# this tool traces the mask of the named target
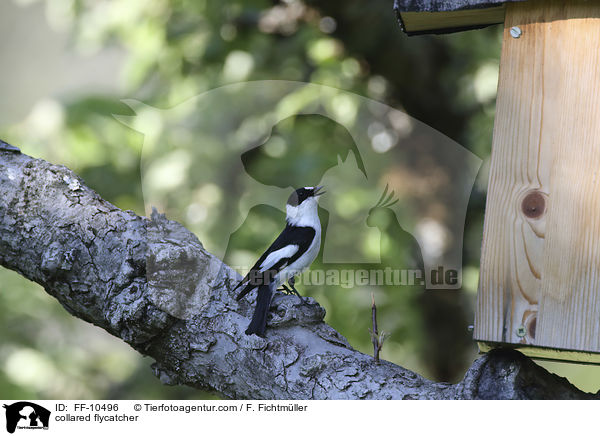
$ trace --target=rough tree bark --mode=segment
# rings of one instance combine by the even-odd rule
[[[131,345],[136,350],[155,359],[154,371],[163,383],[182,384],[217,392],[227,398],[278,399],[441,399],[512,398],[594,398],[598,396],[579,391],[565,379],[549,373],[516,351],[494,351],[476,360],[459,384],[435,383],[390,362],[376,363],[372,357],[354,350],[343,337],[324,322],[324,309],[311,299],[305,306],[294,296],[278,295],[274,300],[266,339],[244,335],[254,301],[236,302],[231,289],[238,277],[218,259],[206,251],[196,237],[181,225],[156,212],[149,218],[118,209],[89,188],[69,169],[24,155],[16,148],[0,141],[0,264],[41,285],[73,315],[96,325]]]

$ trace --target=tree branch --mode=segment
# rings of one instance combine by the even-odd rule
[[[435,383],[390,362],[376,363],[372,357],[354,350],[343,337],[323,321],[325,311],[311,298],[306,306],[291,296],[277,295],[272,304],[272,315],[265,339],[243,334],[253,308],[253,301],[236,302],[231,290],[239,276],[206,250],[191,232],[155,211],[149,219],[115,207],[89,188],[69,169],[21,154],[16,148],[0,141],[0,264],[41,285],[73,315],[99,326],[157,361],[153,366],[156,375],[166,384],[182,384],[213,391],[230,398],[279,399],[456,399],[479,398],[590,398],[594,396],[579,391],[565,380],[549,373],[516,351],[502,350],[492,352],[478,359],[459,384]]]

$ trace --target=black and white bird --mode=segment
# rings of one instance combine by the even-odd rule
[[[239,282],[234,291],[244,285],[237,297],[238,301],[257,287],[258,291],[256,305],[252,319],[245,333],[249,335],[253,334],[264,336],[270,304],[275,291],[282,285],[284,290],[299,295],[294,285],[294,277],[301,273],[311,265],[320,250],[321,240],[321,226],[318,214],[318,197],[324,193],[322,185],[316,187],[306,187],[298,189],[291,194],[286,205],[286,226],[278,237],[262,255],[244,278]],[[291,290],[284,284],[287,280]]]

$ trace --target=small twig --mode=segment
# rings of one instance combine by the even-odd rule
[[[373,345],[374,353],[374,358],[377,363],[379,363],[379,354],[382,348],[384,340],[386,339],[386,333],[382,331],[380,335],[377,324],[377,319],[376,306],[373,293],[371,293],[372,301],[372,330],[370,330],[371,336],[371,340]]]
[[[379,354],[380,350],[378,338],[378,330],[376,314],[376,307],[373,293],[371,293],[372,301],[372,324],[371,339],[374,349],[374,358],[376,362],[379,362]]]

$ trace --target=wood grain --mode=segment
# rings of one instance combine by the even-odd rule
[[[474,335],[476,340],[600,352],[600,29],[600,2],[575,0],[563,1],[550,0],[508,4],[505,20],[490,175],[482,251],[481,270]],[[523,32],[519,39],[509,35],[512,26],[519,26]]]

